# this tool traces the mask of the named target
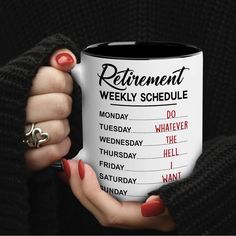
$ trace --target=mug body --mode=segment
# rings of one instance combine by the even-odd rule
[[[82,93],[83,139],[83,148],[76,158],[82,159],[93,167],[96,173],[102,189],[120,200],[127,201],[142,201],[148,197],[147,193],[165,184],[182,179],[190,174],[202,150],[202,90],[203,56],[201,50],[193,46],[175,43],[154,42],[150,43],[132,42],[121,42],[119,43],[103,43],[90,46],[83,50],[81,54],[81,63],[71,72],[81,87]]]

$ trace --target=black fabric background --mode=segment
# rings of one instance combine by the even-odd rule
[[[159,0],[81,0],[76,1],[70,0],[16,1],[10,1],[2,1],[0,9],[0,20],[1,24],[0,31],[1,38],[0,49],[1,53],[0,64],[1,65],[33,46],[43,38],[54,33],[63,33],[75,41],[80,49],[90,44],[105,41],[120,41],[134,40],[149,41],[153,40],[162,41],[177,41],[196,45],[203,49],[204,55],[204,125],[206,126],[204,138],[208,139],[222,133],[227,133],[231,134],[236,125],[229,122],[224,122],[219,129],[217,125],[223,116],[231,115],[226,111],[217,114],[212,111],[217,104],[219,93],[216,94],[212,87],[218,86],[212,78],[219,77],[221,73],[226,77],[233,77],[235,73],[235,61],[234,61],[236,50],[235,38],[236,5],[235,1],[231,0]],[[233,89],[227,92],[227,97],[221,97],[226,103],[228,99],[235,99],[235,94]],[[232,84],[232,88],[236,88],[236,84]],[[216,100],[214,104],[212,104],[212,100]]]
[[[0,10],[0,66],[32,47],[43,38],[54,33],[61,33],[66,35],[76,42],[80,50],[89,44],[106,41],[125,41],[129,40],[142,41],[162,40],[177,41],[196,45],[203,49],[204,55],[204,141],[220,135],[236,134],[236,123],[231,113],[235,108],[235,102],[232,107],[222,106],[230,101],[236,101],[236,96],[235,69],[236,44],[235,43],[236,1],[230,0],[132,0],[79,0],[75,1],[69,0],[39,0],[29,1],[23,0],[19,1],[8,0],[10,1],[1,1]],[[59,182],[61,202],[67,201],[67,209],[61,205],[57,207],[64,213],[59,224],[62,232],[69,233],[113,233],[123,233],[123,231],[111,231],[97,227],[96,221],[78,203],[74,197],[70,195],[64,198],[68,189]],[[225,80],[223,88],[219,80]],[[77,140],[80,146],[81,140]]]

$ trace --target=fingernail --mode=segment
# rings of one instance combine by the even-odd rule
[[[68,179],[69,179],[71,174],[70,169],[70,168],[69,164],[67,160],[63,158],[62,161],[64,171]]]
[[[60,65],[62,66],[66,66],[70,65],[74,63],[74,58],[68,53],[59,53],[55,58],[56,62]]]
[[[153,201],[147,202],[141,205],[141,212],[144,217],[148,217],[155,216],[159,215],[164,212],[165,209],[163,201],[160,198],[159,200],[155,200]]]
[[[84,164],[82,160],[79,160],[78,165],[79,177],[80,175],[81,180],[85,179],[84,178],[85,172],[84,168]]]

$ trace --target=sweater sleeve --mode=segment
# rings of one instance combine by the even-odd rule
[[[169,211],[177,226],[177,232],[180,234],[236,234],[236,228],[235,220],[236,216],[236,136],[231,136],[229,137],[219,137],[209,141],[204,144],[204,151],[197,161],[192,174],[188,177],[182,180],[163,186],[159,189],[150,193],[150,195],[159,194]]]
[[[22,140],[24,136],[24,128],[26,117],[25,109],[30,89],[32,85],[32,80],[37,72],[38,68],[43,65],[47,64],[50,55],[57,49],[62,48],[66,48],[71,49],[78,57],[78,52],[73,42],[63,35],[58,34],[49,37],[43,40],[33,48],[17,58],[11,61],[0,69],[0,154],[0,234],[22,234],[29,233],[29,215],[30,209],[28,197],[29,197],[29,193],[27,185],[27,172],[25,168],[24,153],[26,147],[23,145]]]

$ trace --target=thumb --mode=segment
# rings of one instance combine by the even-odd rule
[[[166,215],[167,212],[164,204],[162,200],[159,196],[155,195],[151,196],[146,200],[146,202],[141,205],[141,210],[142,214],[144,217],[148,217],[160,215]]]
[[[153,195],[149,197],[146,199],[146,202],[155,201],[161,201],[160,196],[156,195]]]
[[[69,72],[75,65],[77,61],[75,56],[70,50],[66,49],[60,49],[56,51],[55,51],[51,57],[49,61],[49,64],[53,67],[57,69],[62,71]]]

